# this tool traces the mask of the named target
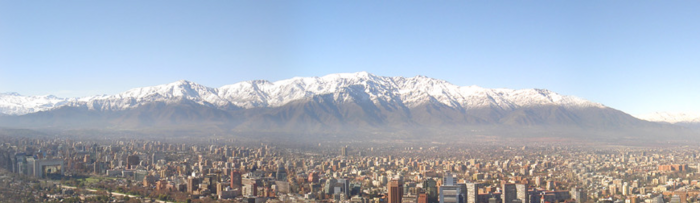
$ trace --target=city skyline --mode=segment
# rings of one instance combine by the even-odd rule
[[[692,88],[700,85],[696,78],[700,63],[693,59],[698,53],[700,30],[693,20],[699,18],[697,2],[666,4],[658,2],[512,2],[508,4],[474,2],[408,3],[374,2],[216,2],[200,3],[156,2],[45,2],[41,4],[22,2],[0,2],[0,92],[17,92],[24,95],[54,95],[62,97],[78,97],[102,94],[116,94],[134,88],[164,84],[184,79],[213,87],[257,79],[275,81],[296,77],[318,77],[334,73],[347,73],[365,71],[378,75],[411,77],[421,75],[444,80],[459,86],[475,85],[487,88],[529,89],[540,88],[597,102],[635,115],[656,112],[700,112],[700,94]]]
[[[700,48],[700,1],[668,2],[623,0],[617,1],[365,1],[199,1],[167,0],[67,1],[0,1],[0,202],[48,202],[327,203],[700,203],[700,93],[694,88],[700,86]]]
[[[362,202],[449,203],[545,203],[549,202],[598,203],[626,202],[631,203],[698,202],[698,149],[693,147],[667,146],[663,147],[619,146],[602,146],[598,144],[564,143],[509,144],[503,143],[482,143],[473,145],[425,143],[404,145],[397,143],[355,143],[348,145],[337,143],[294,145],[287,143],[246,143],[231,139],[201,139],[197,142],[187,141],[113,138],[109,139],[79,138],[72,135],[33,138],[0,136],[0,182],[14,187],[0,187],[0,195],[25,202],[62,202],[80,199],[91,202],[106,202],[111,199],[127,202],[142,202],[156,199],[164,202],[252,202],[256,200],[276,202],[339,202],[358,203]]]

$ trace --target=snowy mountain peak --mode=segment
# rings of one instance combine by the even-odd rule
[[[391,78],[387,77],[378,76],[364,71],[363,72],[349,73],[341,73],[331,74],[319,77],[292,78],[299,80],[303,80],[308,83],[315,80],[318,81],[324,81],[331,82],[329,81],[347,82],[368,81],[372,81],[376,82],[385,80]]]
[[[638,118],[644,120],[655,122],[663,122],[675,124],[676,123],[700,123],[700,112],[655,112],[650,114],[638,115],[634,116]]]
[[[185,80],[181,80],[167,84],[148,87],[135,88],[119,94],[106,96],[101,96],[92,98],[87,101],[82,100],[69,104],[72,106],[86,106],[91,110],[107,110],[111,111],[118,110],[123,110],[140,106],[154,102],[169,102],[183,100],[190,100],[203,105],[212,105],[208,102],[223,102],[216,99],[216,89],[208,87],[192,82]]]
[[[10,93],[0,93],[0,114],[19,115],[41,111],[49,110],[58,107],[65,105],[72,101],[77,100],[74,98],[60,98],[52,95],[38,96],[24,96],[14,92]]]
[[[395,105],[394,108],[411,108],[426,104],[447,106],[454,109],[493,108],[508,110],[526,106],[557,105],[569,108],[584,107],[604,107],[603,105],[571,96],[563,96],[545,89],[525,89],[521,90],[503,89],[489,89],[476,86],[457,86],[446,81],[423,76],[407,77],[389,77],[379,76],[366,72],[330,74],[320,77],[298,77],[272,82],[265,80],[256,80],[241,82],[216,88],[211,88],[186,80],[182,80],[167,84],[148,87],[135,88],[119,94],[70,99],[64,99],[53,97],[22,97],[14,95],[0,97],[1,114],[25,114],[67,105],[74,106],[84,106],[91,110],[112,111],[124,110],[155,102],[174,102],[182,100],[192,101],[202,105],[218,108],[238,107],[243,108],[278,107],[295,101],[311,99],[316,96],[331,95],[337,103],[360,102],[370,102],[376,105]]]
[[[164,86],[172,87],[175,88],[175,87],[188,89],[200,87],[205,87],[197,83],[186,80],[180,80],[178,81],[166,84]],[[164,85],[160,85],[158,86],[162,86]],[[137,87],[136,89],[138,89]]]
[[[413,78],[422,79],[426,79],[430,78],[424,75],[418,75]]]
[[[171,85],[180,86],[183,85],[190,85],[190,83],[194,83],[193,82],[186,80],[182,79],[184,80],[179,80],[175,82],[171,83],[168,84]]]

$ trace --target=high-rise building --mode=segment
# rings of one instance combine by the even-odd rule
[[[522,203],[530,203],[529,200],[530,200],[528,192],[528,185],[526,184],[516,184],[516,198]]]
[[[548,180],[546,183],[546,190],[547,190],[551,191],[556,189],[556,183],[554,181]]]
[[[253,183],[245,185],[243,188],[243,195],[246,196],[258,196],[258,191],[257,184],[253,182]]]
[[[465,203],[466,199],[466,194],[467,186],[464,184],[455,184],[454,179],[451,174],[446,174],[444,180],[444,184],[440,186],[440,194],[439,203]]]
[[[672,195],[671,199],[670,199],[669,203],[681,203],[681,200],[679,195]]]
[[[418,195],[417,199],[417,203],[428,203],[427,199],[427,195],[424,193],[422,193]]]
[[[341,156],[347,156],[348,155],[347,150],[347,148],[349,147],[345,146],[341,148]]]
[[[466,183],[466,187],[467,189],[466,193],[467,199],[466,203],[477,203],[478,199],[478,192],[479,188],[481,188],[485,185],[482,183]]]
[[[226,183],[220,183],[220,182],[216,184],[216,194],[218,195],[222,195],[225,187],[227,186]]]
[[[328,195],[330,195],[334,194],[334,188],[337,183],[337,180],[333,178],[329,178],[331,179],[327,179],[325,184],[324,187],[324,193]]]
[[[317,183],[319,180],[319,173],[314,171],[314,172],[309,173],[308,180],[308,182],[313,183]]]
[[[350,181],[347,180],[343,178],[338,178],[337,181],[336,185],[339,185],[341,187],[341,191],[344,192],[345,196],[350,196]]]
[[[393,180],[388,184],[387,188],[388,192],[388,203],[400,203],[402,202],[403,192],[403,184],[398,180]]]
[[[618,193],[617,192],[618,190],[617,185],[614,184],[610,184],[608,189],[609,189],[610,194],[614,195]]]
[[[287,179],[287,175],[286,170],[282,164],[281,163],[277,165],[279,166],[278,167],[276,173],[276,179],[282,181],[286,180]]]
[[[638,197],[636,196],[631,196],[630,198],[629,196],[630,203],[639,203]]]
[[[157,153],[153,153],[151,157],[151,162],[152,164],[156,164],[158,161],[159,160],[164,159],[164,154],[160,152],[155,152]]]
[[[199,181],[200,180],[193,177],[189,177],[188,179],[187,186],[187,191],[188,193],[192,193],[194,191],[198,189]]]
[[[502,203],[512,203],[514,199],[517,199],[517,191],[516,184],[510,183],[503,183],[502,186],[502,190],[501,197]]]
[[[467,187],[468,186],[463,183],[458,184],[454,185],[451,183],[447,183],[450,185],[444,185],[440,186],[440,203],[464,203],[467,201],[466,194]]]
[[[687,191],[683,191],[677,190],[672,194],[677,195],[680,197],[680,202],[683,203],[687,203],[688,193]]]
[[[443,183],[441,184],[446,185],[456,185],[457,183],[457,181],[451,173],[446,173],[444,174]]]
[[[137,155],[130,155],[132,156],[127,156],[126,163],[127,161],[127,168],[131,169],[135,168],[135,166],[139,165],[140,161],[140,157]]]
[[[239,193],[242,189],[242,183],[241,174],[239,171],[235,170],[234,169],[231,173],[230,178],[230,187],[234,190],[238,189]]]
[[[438,202],[438,197],[437,182],[431,178],[429,178],[423,181],[423,188],[425,191],[427,198],[427,200],[425,200],[429,203],[433,203]]]
[[[586,202],[587,200],[587,196],[586,192],[583,191],[583,189],[574,187],[570,191],[571,198],[573,199],[578,203]]]
[[[533,189],[533,190],[528,191],[528,194],[530,198],[529,202],[532,203],[544,203],[542,200],[544,192],[538,191],[537,189]]]

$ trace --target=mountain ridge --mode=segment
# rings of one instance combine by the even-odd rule
[[[634,116],[638,118],[644,120],[655,122],[663,122],[675,124],[676,123],[700,123],[700,113],[694,112],[654,112],[654,113],[639,115]]]
[[[655,113],[641,115],[637,115],[634,117],[644,120],[652,122],[663,123],[667,123],[675,125],[681,126],[699,131],[700,131],[700,113],[696,112],[653,112]]]
[[[321,77],[296,77],[289,79],[272,82],[264,80],[254,80],[241,82],[216,88],[207,87],[187,80],[181,80],[171,83],[148,87],[134,88],[115,95],[106,95],[77,98],[60,98],[53,96],[38,97],[34,96],[22,96],[18,94],[10,95],[22,101],[8,102],[0,93],[0,113],[11,115],[20,115],[49,110],[66,105],[75,107],[86,106],[91,110],[116,111],[137,107],[146,103],[172,100],[180,97],[197,102],[202,105],[215,107],[226,110],[230,108],[246,108],[279,107],[294,101],[308,98],[318,95],[331,94],[339,92],[349,92],[378,103],[398,100],[408,107],[413,107],[430,102],[438,102],[454,108],[476,108],[494,105],[506,109],[512,109],[521,106],[531,106],[555,104],[560,104],[570,106],[592,106],[605,107],[601,104],[588,101],[572,96],[563,96],[545,89],[526,89],[516,90],[499,88],[495,89],[489,89],[476,86],[456,86],[446,81],[422,76],[416,76],[411,78],[378,76],[365,72],[347,73],[331,74]],[[24,106],[18,104],[29,104]]]
[[[621,111],[573,96],[561,95],[545,89],[491,89],[474,86],[457,86],[442,80],[419,76],[409,78],[376,76],[365,72],[332,74],[321,77],[299,77],[273,82],[262,80],[245,81],[216,88],[208,87],[186,80],[155,86],[136,88],[117,94],[72,99],[33,113],[0,116],[0,127],[38,129],[78,130],[82,129],[139,132],[155,134],[193,136],[198,137],[216,135],[238,136],[249,135],[245,139],[256,139],[258,135],[269,135],[271,140],[288,139],[303,139],[310,142],[326,139],[354,139],[358,137],[383,140],[408,139],[451,139],[464,141],[491,136],[522,139],[537,137],[554,137],[572,140],[605,140],[611,142],[626,142],[642,140],[656,142],[660,136],[671,139],[685,140],[696,135],[684,127],[641,120]]]

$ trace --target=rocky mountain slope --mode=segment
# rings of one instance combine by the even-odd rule
[[[650,114],[640,115],[634,116],[640,119],[653,122],[668,123],[686,127],[700,131],[700,113],[673,112],[655,112]]]
[[[683,128],[640,120],[625,113],[600,104],[572,96],[561,95],[545,89],[491,89],[474,86],[457,86],[442,80],[419,76],[409,78],[377,76],[366,72],[359,73],[333,74],[321,77],[295,78],[273,82],[261,80],[242,82],[217,88],[207,87],[185,80],[162,85],[132,89],[119,94],[69,99],[62,99],[51,96],[41,97],[25,97],[15,94],[11,97],[0,97],[0,108],[4,114],[14,115],[1,117],[0,127],[43,128],[89,128],[163,131],[192,130],[221,133],[267,133],[317,135],[339,134],[417,137],[429,135],[456,136],[495,135],[528,137],[545,136],[561,136],[573,138],[588,134],[592,138],[626,139],[632,137],[654,136],[659,133],[684,132]]]

